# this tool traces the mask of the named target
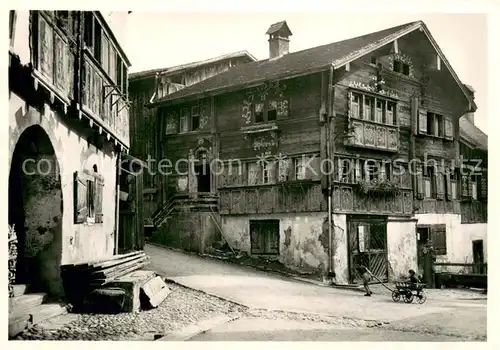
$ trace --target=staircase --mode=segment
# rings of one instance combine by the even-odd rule
[[[164,203],[156,212],[152,217],[152,221],[153,227],[158,228],[164,223],[165,223],[170,216],[174,208],[175,201],[174,197],[172,197]]]
[[[45,320],[67,313],[67,307],[63,304],[47,302],[47,295],[44,293],[27,293],[28,286],[19,284],[13,286],[14,290],[14,296],[9,298],[9,339],[24,331],[25,329],[30,327]]]

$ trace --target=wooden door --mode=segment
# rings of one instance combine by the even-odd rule
[[[473,258],[473,263],[475,264],[473,273],[483,274],[484,272],[484,265],[483,267],[484,259],[484,251],[483,240],[475,240],[472,242]]]
[[[388,278],[387,237],[387,222],[385,218],[370,217],[364,216],[351,216],[348,220],[349,252],[349,265],[351,283],[361,283],[362,279],[358,269],[361,265],[367,267],[371,273],[381,280],[385,282]]]
[[[142,250],[144,245],[144,234],[142,203],[142,174],[138,174],[123,172],[120,176],[120,189],[121,195],[119,207],[119,226],[118,249],[119,254],[137,250]]]
[[[429,227],[417,227],[417,262],[419,273],[423,274],[424,270],[424,256],[423,249],[426,244],[427,244],[430,237],[430,231]]]
[[[251,248],[251,254],[260,255],[279,255],[279,220],[256,220],[250,222]]]

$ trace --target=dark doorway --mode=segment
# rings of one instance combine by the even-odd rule
[[[8,209],[9,225],[13,225],[18,239],[15,278],[17,284],[28,284],[33,291],[43,291],[55,296],[64,296],[60,274],[60,268],[62,253],[62,193],[58,162],[50,140],[44,130],[38,126],[32,126],[22,133],[19,139],[13,154],[9,178],[9,205]]]
[[[475,240],[472,242],[473,260],[474,265],[475,263],[474,269],[474,273],[482,274],[485,273],[484,262],[484,249],[483,240]]]
[[[195,173],[197,174],[197,178],[198,186],[197,192],[211,192],[211,180],[210,167],[208,163],[206,162],[202,162],[202,163],[195,165]]]
[[[365,216],[353,216],[348,217],[349,253],[350,277],[351,283],[360,283],[362,279],[358,269],[361,265],[367,267],[375,276],[381,280],[387,280],[388,276],[387,255],[387,222],[385,217]]]
[[[251,247],[251,254],[258,255],[279,255],[279,220],[251,220],[250,223]]]
[[[426,244],[427,244],[430,237],[430,227],[417,227],[417,263],[420,274],[424,272],[424,258],[423,249]]]

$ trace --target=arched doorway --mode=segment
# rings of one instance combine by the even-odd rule
[[[53,148],[48,136],[40,126],[31,126],[22,133],[16,145],[12,158],[9,180],[9,225],[15,225],[15,229],[18,239],[16,273],[16,284],[28,284],[31,291],[43,291],[55,296],[60,296],[64,295],[60,274],[60,268],[62,252],[62,191],[59,170],[59,165]]]

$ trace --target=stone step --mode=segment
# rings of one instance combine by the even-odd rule
[[[55,317],[63,314],[67,313],[67,309],[64,304],[54,303],[49,303],[45,304],[42,304],[26,310],[21,314],[16,316],[12,315],[9,315],[9,337],[13,337],[25,330],[25,329],[41,322]]]
[[[36,307],[30,310],[29,314],[32,316],[32,320],[33,324],[37,324],[41,322],[66,313],[68,312],[66,307],[64,304],[56,303],[46,303],[48,304],[43,304]]]
[[[24,314],[26,314],[26,310],[28,310],[40,305],[45,301],[46,297],[46,293],[31,293],[29,294],[25,294],[17,297],[9,298],[9,319],[16,319]]]
[[[28,285],[24,284],[15,284],[17,285],[13,285],[14,297],[22,296],[22,295],[26,294],[26,290],[28,289]]]

